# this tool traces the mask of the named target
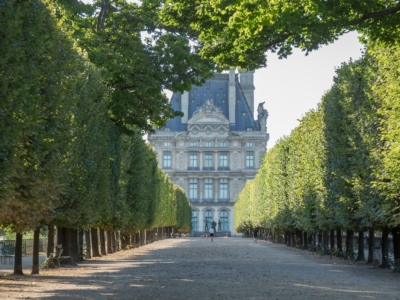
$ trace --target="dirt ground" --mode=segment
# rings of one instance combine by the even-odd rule
[[[42,270],[40,275],[13,276],[11,270],[0,270],[0,299],[181,299],[357,299],[400,299],[400,274],[361,264],[356,265],[338,259],[318,256],[309,252],[263,241],[254,244],[253,239],[233,238],[218,238],[213,241],[203,238],[182,238],[162,240],[146,246],[105,256],[72,266]],[[30,274],[30,269],[25,269],[24,274]]]

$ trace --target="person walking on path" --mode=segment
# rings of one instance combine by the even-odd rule
[[[214,231],[215,231],[213,227],[212,226],[209,230],[211,242],[213,242]]]
[[[253,238],[255,243],[257,243],[258,231],[258,230],[256,227],[253,231]]]

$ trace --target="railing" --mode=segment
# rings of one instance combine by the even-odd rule
[[[214,199],[212,198],[204,198],[201,200],[205,203],[210,203],[214,202]]]
[[[221,171],[228,171],[231,169],[228,167],[218,167],[218,170]]]
[[[199,167],[188,167],[187,169],[191,171],[193,170],[198,171],[199,169]]]
[[[213,167],[203,167],[202,170],[205,171],[213,171],[216,169]]]
[[[199,201],[199,199],[197,198],[189,198],[189,201],[192,203],[198,203]]]
[[[14,255],[15,253],[15,240],[3,240],[1,241],[0,242],[0,255],[5,255],[6,253],[9,254]],[[33,239],[23,239],[22,244],[22,255],[31,255],[33,251]],[[47,240],[48,239],[44,238],[43,239],[39,239],[39,252],[45,252],[47,249]]]
[[[230,202],[230,198],[219,198],[218,201],[220,203],[229,203]]]

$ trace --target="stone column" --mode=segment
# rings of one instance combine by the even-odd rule
[[[218,178],[214,178],[214,184],[215,182],[214,186],[215,184],[214,194],[215,196],[214,201],[217,202],[219,197],[218,198],[219,194],[218,196],[219,190],[219,180]]]
[[[198,228],[194,230],[198,231],[204,231],[204,223],[203,219],[204,219],[203,211],[201,210],[199,210],[198,213],[198,226],[197,224]]]
[[[201,178],[199,178],[197,179],[198,183],[198,195],[199,201],[201,200],[202,202],[203,196],[203,179]]]
[[[204,154],[203,156],[203,151],[199,151],[199,169],[202,170],[203,168],[203,160]]]

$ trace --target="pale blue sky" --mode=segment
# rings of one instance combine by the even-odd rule
[[[342,62],[347,62],[351,57],[354,61],[360,57],[363,46],[359,43],[357,33],[353,32],[345,35],[340,38],[333,44],[325,46],[318,50],[311,53],[307,56],[299,50],[295,50],[293,54],[286,59],[281,60],[274,54],[268,54],[268,64],[266,68],[256,70],[254,82],[255,88],[255,107],[261,102],[265,101],[264,107],[269,111],[269,117],[267,123],[268,132],[270,133],[270,139],[268,143],[268,148],[272,147],[278,139],[284,135],[289,135],[291,131],[298,125],[298,120],[308,111],[316,107],[324,93],[332,86],[336,68],[340,66]]]

